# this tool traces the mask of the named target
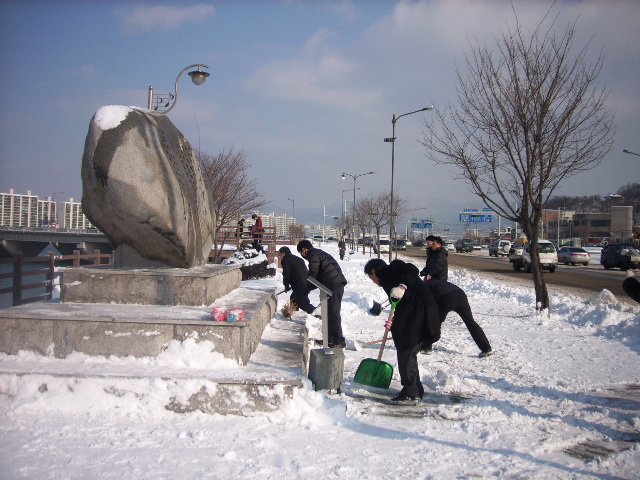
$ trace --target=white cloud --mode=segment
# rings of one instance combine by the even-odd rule
[[[261,92],[265,97],[299,101],[340,109],[356,109],[362,106],[375,101],[380,95],[380,91],[372,89],[364,89],[351,81],[352,76],[361,69],[361,65],[347,59],[337,53],[333,52],[324,54],[319,57],[309,56],[272,63],[261,68],[249,79],[248,84],[251,89]],[[314,34],[310,43],[315,43],[317,39]]]
[[[214,6],[201,3],[196,5],[187,7],[163,6],[151,6],[145,5],[136,7],[131,10],[120,9],[116,12],[116,16],[122,18],[122,28],[129,33],[145,33],[152,30],[163,29],[173,29],[178,28],[188,22],[201,22],[205,18],[215,13]]]

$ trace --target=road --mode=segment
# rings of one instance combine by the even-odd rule
[[[637,305],[622,289],[622,283],[627,273],[618,269],[606,270],[598,263],[593,262],[588,266],[571,266],[559,265],[554,273],[544,272],[546,282],[550,290],[565,290],[570,289],[576,294],[584,298],[589,298],[606,289],[612,292],[618,300]],[[532,274],[527,274],[522,270],[516,273],[507,257],[489,257],[486,249],[470,253],[457,253],[449,252],[449,267],[454,268],[462,268],[473,271],[478,271],[488,275],[521,285],[530,285],[533,289]],[[406,255],[415,258],[426,260],[426,252],[424,247],[407,247]]]

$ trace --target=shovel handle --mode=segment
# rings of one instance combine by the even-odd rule
[[[378,356],[378,362],[380,362],[381,361],[385,346],[388,336],[389,331],[385,328],[385,330]],[[388,321],[392,321],[393,319],[396,307],[400,300],[395,301],[395,303],[392,299],[390,302],[392,307],[390,312],[389,314]]]

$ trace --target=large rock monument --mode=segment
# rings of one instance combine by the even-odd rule
[[[214,221],[211,197],[192,148],[187,140],[166,115],[148,110],[122,106],[104,106],[99,109],[91,120],[86,140],[82,163],[83,196],[82,201],[83,212],[108,238],[116,250],[116,267],[167,267],[190,268],[206,264],[213,243]]]

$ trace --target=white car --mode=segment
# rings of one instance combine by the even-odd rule
[[[588,252],[584,249],[580,247],[564,246],[559,249],[558,254],[558,262],[567,265],[571,264],[572,265],[581,264],[587,266],[589,263],[591,258]]]
[[[454,252],[456,251],[454,243],[446,242],[444,246],[446,250],[450,252]]]
[[[538,240],[538,246],[539,258],[542,269],[547,270],[551,273],[555,271],[558,265],[558,255],[554,244],[547,240]],[[530,247],[530,242],[525,242],[522,254],[522,265],[527,273],[531,273],[531,261],[529,249]]]

